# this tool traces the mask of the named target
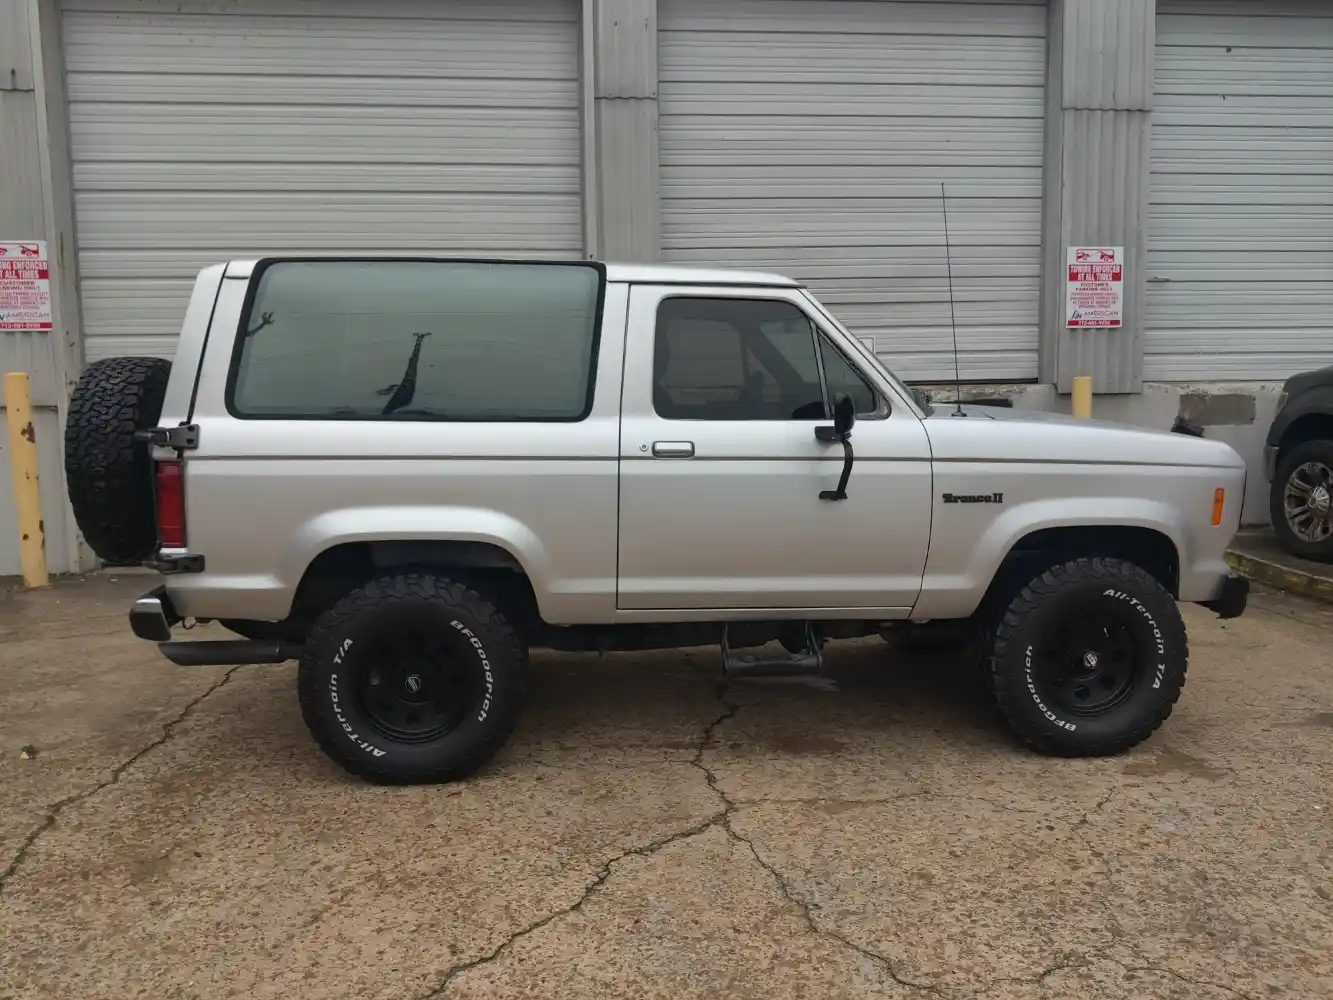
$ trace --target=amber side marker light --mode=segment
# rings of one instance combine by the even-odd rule
[[[1212,526],[1220,526],[1222,520],[1225,498],[1225,490],[1222,488],[1216,488],[1214,494],[1212,512]]]

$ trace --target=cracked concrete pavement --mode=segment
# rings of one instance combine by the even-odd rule
[[[390,789],[355,782],[322,757],[300,723],[292,667],[176,669],[127,633],[123,613],[146,579],[93,577],[32,594],[0,590],[0,1000],[103,997],[503,998],[514,997],[842,997],[1211,1000],[1333,996],[1333,663],[1328,654],[1333,611],[1270,593],[1257,594],[1247,617],[1225,624],[1191,607],[1192,676],[1175,714],[1150,742],[1121,758],[1047,760],[1018,749],[976,696],[966,671],[949,657],[899,654],[878,640],[831,646],[828,682],[720,682],[714,649],[599,657],[536,653],[533,703],[512,743],[475,779],[449,786]]]

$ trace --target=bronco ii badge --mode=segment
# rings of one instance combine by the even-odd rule
[[[984,494],[969,494],[963,495],[948,493],[942,494],[943,502],[947,504],[962,503],[967,504],[988,503],[1003,504],[1005,495],[1001,492]]]

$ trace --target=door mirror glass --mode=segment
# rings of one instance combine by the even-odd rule
[[[850,433],[856,419],[856,405],[850,394],[843,392],[837,392],[834,397],[833,408],[834,432],[840,437]]]

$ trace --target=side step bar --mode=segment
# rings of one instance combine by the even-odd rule
[[[805,644],[803,650],[773,655],[736,653],[730,646],[728,630],[724,625],[722,644],[722,664],[724,675],[728,678],[802,676],[821,673],[823,664],[822,641],[808,622],[805,627]]]
[[[159,650],[172,662],[182,666],[234,666],[256,664],[276,664],[300,657],[301,647],[274,640],[224,640],[220,641],[171,641],[159,643]]]

